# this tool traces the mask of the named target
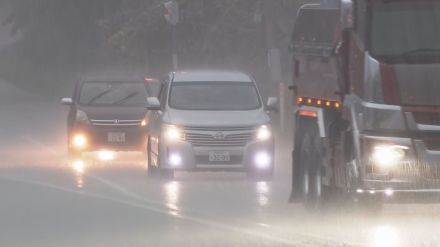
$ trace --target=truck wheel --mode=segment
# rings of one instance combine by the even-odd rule
[[[292,199],[303,202],[309,209],[318,209],[322,207],[326,204],[328,199],[327,196],[329,189],[322,184],[322,148],[320,145],[321,141],[318,133],[318,127],[315,121],[306,119],[302,119],[299,131],[297,133],[294,157],[293,192]]]

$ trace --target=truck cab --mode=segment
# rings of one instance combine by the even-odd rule
[[[417,1],[401,0],[392,1],[382,0],[341,0],[338,8],[329,8],[318,5],[305,5],[298,12],[290,47],[293,59],[293,86],[297,104],[293,158],[292,198],[320,204],[330,191],[344,192],[357,197],[371,196],[385,198],[396,193],[440,191],[440,64],[440,2],[432,0]]]

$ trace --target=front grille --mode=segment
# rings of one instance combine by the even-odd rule
[[[193,126],[189,127],[185,127],[184,129],[188,131],[206,131],[213,132],[226,131],[224,132],[231,131],[252,131],[256,130],[256,127],[252,126],[241,126],[223,127],[208,127],[202,126],[198,127]]]
[[[440,113],[422,112],[413,112],[413,115],[415,119],[416,123],[426,125],[440,125]]]
[[[425,140],[425,145],[428,150],[436,151],[440,151],[440,139],[433,139],[431,140]]]
[[[91,120],[92,125],[97,126],[110,126],[119,127],[136,126],[140,126],[142,122],[142,120]]]
[[[213,128],[205,127],[186,127],[185,130],[186,140],[196,146],[203,147],[201,146],[230,147],[242,147],[248,144],[254,138],[255,128],[253,127],[211,127]]]

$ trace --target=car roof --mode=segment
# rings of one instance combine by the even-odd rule
[[[253,82],[253,79],[248,75],[242,72],[237,71],[217,70],[189,70],[185,71],[177,71],[173,73],[174,77],[172,82],[217,82],[221,81],[226,82]]]
[[[84,82],[110,82],[115,83],[122,82],[120,83],[127,82],[143,82],[145,77],[133,75],[97,75],[95,76],[91,76],[83,77],[81,81]]]

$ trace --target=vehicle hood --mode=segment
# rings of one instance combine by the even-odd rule
[[[100,107],[92,106],[81,106],[77,109],[84,111],[87,115],[90,120],[116,120],[114,119],[121,120],[139,120],[144,118],[146,114],[146,108],[142,107],[112,107],[98,106]]]
[[[263,109],[254,110],[248,111],[188,111],[171,109],[167,109],[163,116],[163,121],[167,123],[185,126],[250,126],[255,125],[266,124],[270,122],[270,119]]]

